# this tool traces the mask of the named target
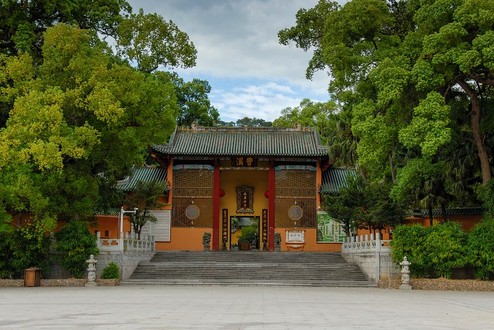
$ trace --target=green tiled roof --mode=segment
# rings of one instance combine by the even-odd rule
[[[471,207],[469,208],[450,208],[446,209],[446,216],[477,216],[483,214],[483,208],[479,207]],[[413,216],[425,218],[429,217],[429,211],[426,209],[418,209],[413,211]],[[442,209],[432,209],[432,217],[442,217]]]
[[[331,167],[323,173],[322,182],[320,192],[323,193],[334,193],[339,192],[340,189],[347,186],[347,178],[350,176],[356,176],[357,174],[355,169],[347,168],[339,168]]]
[[[268,128],[209,127],[207,128],[199,128],[189,129],[181,128],[177,129],[170,139],[169,144],[152,146],[152,149],[160,153],[168,155],[211,156],[267,156],[290,157],[322,157],[328,155],[327,148],[320,144],[319,136],[314,129],[290,129]]]
[[[95,215],[110,216],[118,216],[120,212],[120,209],[118,208],[109,208],[111,209],[103,210],[97,210],[95,213]]]
[[[166,182],[167,177],[167,173],[165,169],[160,167],[143,167],[139,168],[134,168],[130,176],[124,180],[118,182],[117,185],[118,188],[124,191],[132,191],[136,186],[139,181],[150,182],[155,181],[162,182]]]

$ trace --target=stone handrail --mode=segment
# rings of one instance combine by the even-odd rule
[[[380,251],[384,249],[389,250],[390,240],[382,240],[379,234],[371,234],[369,235],[362,235],[354,237],[347,237],[342,244],[342,253],[353,253],[372,252],[376,252]]]
[[[116,252],[120,251],[127,252],[155,252],[155,244],[153,236],[147,235],[142,239],[138,240],[136,235],[125,235],[125,238],[113,239],[101,239],[99,231],[97,234],[97,245],[101,253],[102,252]]]
[[[342,256],[348,261],[357,263],[364,272],[366,272],[370,279],[377,281],[381,278],[381,275],[385,275],[389,276],[399,271],[394,264],[391,257],[391,253],[390,240],[382,240],[379,234],[375,235],[372,234],[368,235],[362,235],[355,237],[346,238],[342,245]]]

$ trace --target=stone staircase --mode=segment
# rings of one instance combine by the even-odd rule
[[[149,262],[141,262],[129,279],[120,283],[123,285],[224,285],[247,286],[251,285],[341,287],[365,287],[376,286],[375,282],[369,281],[366,274],[362,272],[356,264],[347,263],[339,253],[281,252],[157,252]]]

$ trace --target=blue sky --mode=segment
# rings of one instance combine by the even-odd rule
[[[139,0],[129,0],[135,12],[141,7],[146,13],[153,12],[160,14],[164,19],[173,21],[182,31],[186,32],[198,50],[197,65],[193,68],[177,71],[186,81],[195,78],[207,80],[212,88],[209,98],[220,113],[220,119],[226,121],[235,121],[246,116],[259,118],[269,121],[276,119],[284,108],[298,106],[303,98],[309,98],[315,101],[327,101],[329,97],[327,90],[329,79],[327,73],[321,72],[315,75],[312,81],[305,79],[305,70],[311,55],[293,46],[285,46],[278,44],[277,31],[295,25],[295,14],[299,8],[313,8],[318,0]]]

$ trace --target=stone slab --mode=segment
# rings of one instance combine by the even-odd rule
[[[118,286],[114,287],[68,287],[0,288],[0,329],[83,329],[305,329],[490,329],[494,323],[494,292],[468,292],[404,290],[393,290],[369,288],[256,287],[180,286]]]

